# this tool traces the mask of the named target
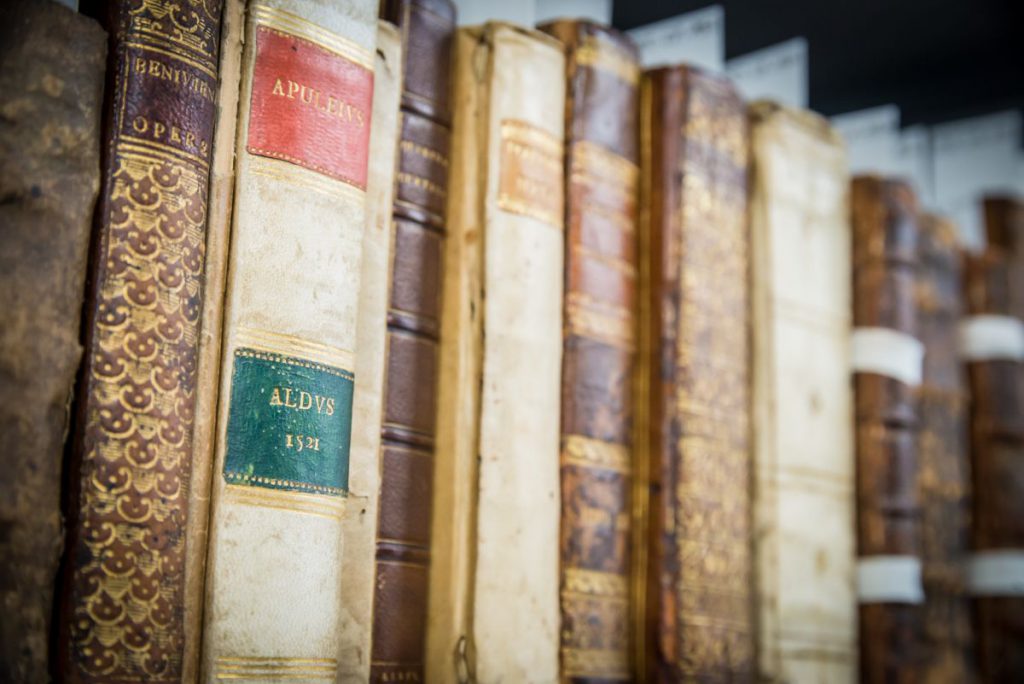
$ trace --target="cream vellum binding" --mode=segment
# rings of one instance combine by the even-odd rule
[[[559,669],[559,425],[564,236],[563,229],[564,55],[560,43],[538,32],[498,22],[458,30],[455,47],[453,148],[448,211],[449,221],[443,301],[438,433],[432,530],[433,545],[427,644],[427,681],[556,682]]]

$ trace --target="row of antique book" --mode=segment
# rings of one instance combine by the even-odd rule
[[[953,225],[918,208],[912,188],[897,179],[848,176],[842,140],[820,116],[764,102],[745,104],[726,79],[685,66],[642,71],[628,37],[588,21],[560,20],[535,29],[497,23],[458,29],[450,0],[393,0],[378,11],[376,0],[112,0],[97,23],[47,0],[15,0],[0,7],[0,210],[6,238],[0,252],[0,428],[3,606],[0,678],[9,681],[129,682],[254,681],[498,682],[623,681],[922,682],[1021,681],[1024,664],[1024,208],[1011,197],[985,201],[989,249],[963,255]]]

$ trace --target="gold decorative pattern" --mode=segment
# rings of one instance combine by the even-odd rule
[[[264,680],[273,681],[292,680],[315,681],[334,681],[337,669],[337,660],[331,658],[221,657],[216,660],[214,677],[218,680]]]
[[[374,69],[374,58],[373,53],[353,42],[299,16],[281,9],[261,4],[255,4],[250,11],[253,20],[257,23],[278,29],[284,32],[301,38],[322,48],[347,59],[371,71]]]
[[[500,125],[501,144],[498,204],[501,209],[533,218],[557,229],[562,229],[564,200],[563,185],[563,144],[557,137],[525,121],[505,120]]]
[[[70,678],[82,682],[179,682],[182,674],[185,545],[207,201],[208,170],[206,161],[165,142],[130,138],[129,105],[135,122],[158,116],[167,120],[168,142],[176,141],[174,131],[191,127],[186,144],[198,139],[208,149],[215,111],[212,104],[184,85],[160,84],[166,100],[153,101],[146,75],[132,71],[130,58],[148,46],[203,78],[216,73],[220,4],[212,0],[123,0],[119,26],[107,27],[117,40],[111,59],[123,62],[107,105],[114,115],[108,132],[114,139],[107,157],[103,192],[99,258],[93,268],[95,284],[85,362],[82,439],[76,450],[76,490],[67,558],[71,577],[65,615],[69,643],[62,645],[62,657],[69,658]]]

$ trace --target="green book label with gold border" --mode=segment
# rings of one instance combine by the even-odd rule
[[[347,493],[354,379],[350,371],[303,359],[250,348],[239,348],[234,353],[224,477],[228,484],[250,486],[331,496],[343,496]]]

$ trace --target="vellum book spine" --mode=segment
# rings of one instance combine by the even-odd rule
[[[761,101],[750,106],[752,148],[751,235],[753,346],[753,396],[756,431],[754,443],[754,528],[759,636],[759,676],[764,682],[849,683],[856,681],[856,605],[854,579],[854,472],[849,340],[851,323],[850,236],[846,156],[842,140],[824,119],[810,112]]]
[[[543,33],[492,22],[482,27],[460,29],[456,35],[454,83],[455,115],[444,297],[437,461],[435,475],[434,557],[431,582],[428,642],[428,681],[556,681],[559,676],[559,411],[562,338],[563,244],[563,156],[564,58],[561,45]]]
[[[350,477],[362,467],[350,462],[361,260],[366,213],[376,34],[376,3],[366,0],[333,5],[301,0],[250,3],[246,12],[235,150],[234,195],[223,318],[220,387],[213,472],[201,669],[202,681],[229,679],[335,679],[338,671],[346,516],[360,514],[348,501]]]
[[[647,578],[638,588],[636,628],[641,636],[636,654],[638,681],[750,682],[755,678],[751,547],[748,234],[747,220],[748,131],[745,106],[728,80],[684,66],[646,71],[641,80],[640,349],[638,405],[638,452],[648,454],[649,462],[638,470],[635,490],[636,524],[646,526],[642,540],[647,554],[637,558],[637,570]]]
[[[61,680],[69,682],[180,682],[185,673],[188,535],[199,338],[202,311],[208,189],[216,106],[221,4],[218,0],[120,0],[105,4],[105,27],[110,35],[101,163],[102,179],[85,310],[85,355],[79,390],[75,441],[67,472],[67,538],[57,659]]]
[[[588,21],[561,20],[539,27],[566,45],[567,94],[565,113],[566,230],[561,469],[561,671],[564,681],[576,682],[629,680],[631,621],[629,597],[631,536],[630,491],[632,483],[632,376],[635,347],[636,261],[636,197],[638,176],[637,117],[639,69],[635,46],[621,33]]]
[[[82,357],[79,330],[93,212],[99,187],[100,129],[106,37],[98,23],[50,1],[13,0],[0,7],[0,194],[0,225],[4,234],[0,255],[0,431],[0,559],[0,606],[0,681],[39,682],[48,681],[48,653],[55,582],[63,538],[60,504],[61,467],[75,375]]]
[[[344,547],[342,555],[340,653],[340,680],[347,682],[366,682],[370,679],[377,519],[381,481],[381,431],[386,341],[387,299],[392,251],[392,206],[398,147],[399,104],[402,80],[401,40],[396,26],[378,19],[377,43],[367,198],[367,221],[363,239],[355,366],[356,383],[353,401],[353,420],[348,502],[349,512],[344,522]]]

